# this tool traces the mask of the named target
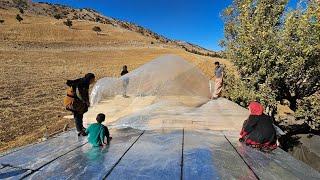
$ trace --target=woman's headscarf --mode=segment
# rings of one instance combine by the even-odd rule
[[[251,102],[248,107],[250,111],[250,115],[262,115],[264,110],[263,106],[259,103],[257,102]]]
[[[89,73],[85,75],[85,77],[79,79],[73,80],[67,80],[67,83],[65,83],[69,86],[74,88],[77,87],[81,89],[83,88],[88,89],[89,89],[89,87],[91,79],[95,78],[95,75],[93,73]]]

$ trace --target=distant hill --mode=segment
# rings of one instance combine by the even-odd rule
[[[20,8],[25,10],[33,14],[37,15],[53,17],[57,19],[81,20],[95,22],[103,24],[108,24],[131,31],[139,33],[146,37],[150,37],[161,43],[171,45],[182,48],[189,52],[196,54],[207,56],[216,57],[221,57],[223,52],[218,52],[212,51],[190,43],[177,40],[171,40],[148,29],[132,23],[101,15],[100,13],[92,9],[87,8],[81,9],[75,9],[64,5],[45,3],[47,2],[32,3],[31,1],[17,0],[5,0],[0,2],[0,9],[16,8]]]

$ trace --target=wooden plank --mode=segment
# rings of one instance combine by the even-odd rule
[[[55,179],[102,179],[107,173],[116,163],[123,155],[128,149],[138,138],[142,133],[142,131],[130,129],[124,129],[122,130],[111,130],[110,132],[113,137],[111,145],[104,147],[91,147],[91,145],[87,144],[80,148],[54,161],[28,177],[30,179],[48,179],[46,178]]]
[[[189,180],[198,179],[257,179],[253,173],[246,165],[233,148],[227,141],[223,134],[218,132],[206,131],[186,131],[184,138],[184,152],[183,179]]]
[[[290,155],[279,148],[278,148],[270,153],[265,153],[247,146],[242,143],[238,142],[238,138],[232,137],[227,137],[240,154],[253,170],[259,177],[261,179],[275,179],[273,180],[284,179],[292,180],[297,179],[306,179],[310,180],[315,179],[320,179],[320,173],[310,167],[304,163],[294,158]]]
[[[182,130],[175,130],[173,131],[150,131],[146,132],[124,157],[111,173],[106,179],[117,179],[115,180],[122,179],[180,179],[181,170],[180,166],[181,160]]]

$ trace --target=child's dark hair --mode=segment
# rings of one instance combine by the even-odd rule
[[[105,114],[101,113],[97,115],[96,119],[98,123],[102,123],[105,119]]]
[[[85,79],[86,79],[90,80],[95,78],[95,75],[92,73],[88,73],[85,75]]]
[[[217,61],[213,64],[218,65],[219,65],[221,64]]]

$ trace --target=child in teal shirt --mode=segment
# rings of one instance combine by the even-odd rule
[[[112,138],[109,133],[108,128],[101,123],[105,120],[105,115],[101,113],[96,116],[97,123],[91,124],[86,130],[86,134],[88,134],[88,142],[94,146],[102,146],[105,144],[109,144],[109,143]],[[105,143],[105,137],[107,137],[107,143]]]

